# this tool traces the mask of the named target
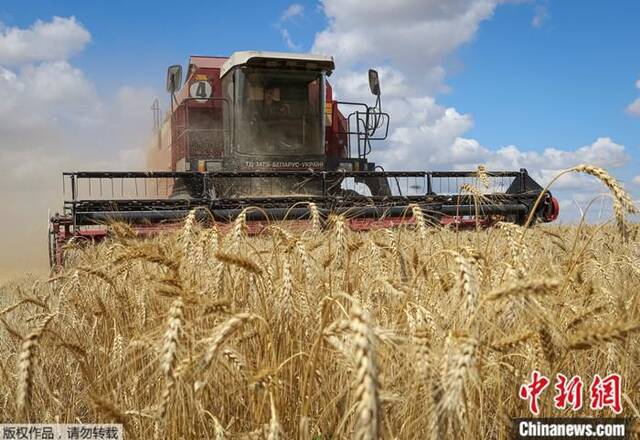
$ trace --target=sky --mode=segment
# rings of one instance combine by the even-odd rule
[[[543,184],[560,170],[584,162],[605,167],[623,183],[636,199],[640,198],[640,57],[636,56],[640,30],[635,21],[640,14],[640,2],[633,0],[607,1],[549,0],[406,0],[375,2],[368,0],[197,2],[120,1],[96,2],[62,0],[29,2],[4,0],[0,4],[0,160],[5,171],[0,174],[0,192],[6,208],[0,226],[16,231],[3,237],[2,248],[21,250],[0,256],[0,266],[43,261],[47,212],[60,207],[61,171],[75,169],[144,169],[144,146],[151,133],[151,105],[156,96],[165,105],[168,101],[164,86],[167,65],[186,64],[189,54],[228,55],[237,50],[264,50],[316,52],[335,56],[336,70],[330,79],[339,98],[373,103],[367,87],[366,69],[373,67],[380,71],[383,108],[391,114],[390,139],[377,145],[373,158],[387,169],[473,169],[480,163],[491,169],[526,169]],[[604,191],[593,179],[568,176],[554,186],[562,205],[562,221],[573,221],[590,200]]]

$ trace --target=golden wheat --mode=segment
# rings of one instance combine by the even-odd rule
[[[348,217],[332,217],[325,223],[317,207],[310,204],[311,221],[306,229],[291,228],[285,223],[272,224],[257,236],[247,237],[247,209],[230,228],[197,223],[192,211],[181,230],[141,240],[128,227],[115,225],[112,238],[92,246],[72,248],[67,267],[45,282],[8,283],[0,288],[0,358],[1,421],[123,422],[129,439],[165,438],[400,439],[426,438],[449,439],[510,438],[512,417],[529,416],[527,404],[516,392],[535,368],[550,378],[557,372],[585,377],[616,372],[623,375],[624,412],[631,417],[640,395],[640,348],[636,342],[640,324],[640,246],[636,226],[627,217],[627,241],[619,241],[617,226],[544,226],[522,227],[506,224],[491,230],[427,229],[417,205],[408,214],[417,221],[398,228],[360,233],[350,230]],[[626,215],[634,209],[618,185],[597,168],[574,169],[597,177],[609,187]],[[543,417],[563,415],[552,408],[550,386],[541,402]],[[585,407],[574,415],[592,417],[611,414]]]

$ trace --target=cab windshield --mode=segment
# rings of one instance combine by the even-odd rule
[[[278,155],[282,156],[320,154],[324,153],[323,119],[324,101],[323,74],[317,71],[279,70],[267,68],[246,68],[238,71],[236,93],[237,111],[236,140],[238,149],[241,153],[257,155]]]

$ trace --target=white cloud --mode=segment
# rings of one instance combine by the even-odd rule
[[[60,140],[63,135],[65,127],[86,123],[92,118],[97,117],[101,106],[94,86],[85,76],[83,72],[64,61],[52,61],[33,65],[28,65],[14,71],[0,66],[0,149],[23,149],[31,145],[51,145]]]
[[[304,12],[304,8],[301,4],[294,3],[289,6],[281,15],[280,19],[281,21],[285,21],[293,18],[302,16]]]
[[[127,87],[122,87],[113,97],[100,97],[93,83],[84,72],[71,64],[67,59],[71,54],[80,50],[91,38],[89,32],[72,18],[55,18],[50,22],[38,21],[28,29],[0,28],[0,162],[4,169],[0,176],[0,191],[5,209],[0,220],[0,228],[12,231],[0,238],[0,249],[20,249],[19,255],[0,251],[0,266],[46,264],[45,241],[46,216],[48,207],[54,210],[61,208],[61,171],[77,169],[143,169],[144,146],[150,133],[151,118],[150,107],[154,94],[152,90]]]
[[[492,148],[464,135],[474,126],[472,116],[457,109],[439,104],[434,95],[447,89],[445,82],[447,60],[462,45],[472,40],[481,22],[491,17],[498,4],[506,1],[480,0],[455,0],[444,2],[436,0],[405,0],[401,2],[386,2],[369,8],[367,0],[323,0],[322,4],[328,20],[327,27],[316,35],[313,51],[335,55],[337,69],[330,79],[337,98],[371,103],[373,99],[367,87],[366,69],[372,65],[380,72],[383,109],[391,115],[391,131],[387,142],[377,142],[370,158],[389,170],[428,169],[473,169],[481,162],[493,169],[514,170],[525,168],[542,184],[547,183],[561,170],[584,162],[609,168],[621,167],[628,158],[624,147],[605,136],[583,147],[564,146],[535,151],[525,151],[513,145]],[[591,196],[598,193],[598,182],[585,176],[567,175],[553,186],[565,199],[582,201],[582,195]],[[537,24],[541,25],[548,14],[546,3],[539,3]],[[531,3],[525,0],[513,0],[509,3]]]
[[[38,20],[29,29],[22,29],[15,27],[8,27],[0,28],[0,65],[16,65],[39,61],[66,60],[73,54],[82,50],[90,40],[91,36],[84,26],[73,17],[65,18],[55,17],[49,22]]]
[[[364,63],[368,65],[389,65],[403,72],[409,84],[423,88],[426,78],[434,76],[434,71],[440,70],[447,56],[462,44],[472,40],[480,22],[492,16],[497,0],[453,0],[445,2],[437,0],[405,0],[401,2],[377,2],[374,8],[365,0],[324,0],[322,4],[326,15],[329,20],[328,27],[316,35],[313,51],[334,55],[338,66],[352,66]]]
[[[460,139],[473,124],[470,116],[437,104],[433,94],[446,90],[444,63],[456,48],[472,39],[481,21],[491,16],[497,3],[493,0],[455,0],[447,2],[432,0],[407,0],[399,4],[390,2],[379,4],[372,8],[364,0],[324,0],[322,4],[329,20],[327,28],[316,35],[313,51],[334,55],[337,68],[330,80],[339,99],[370,102],[372,98],[367,85],[366,67],[373,66],[380,72],[384,108],[391,116],[391,133],[386,146],[378,145],[372,158],[388,167],[401,169],[436,166],[445,162],[449,163],[481,157],[484,150],[477,141]]]
[[[289,32],[286,28],[283,28],[279,31],[281,31],[281,35],[288,49],[292,50],[296,50],[300,49],[299,45],[295,44],[292,39]]]
[[[531,23],[533,27],[538,28],[542,27],[548,20],[550,16],[548,9],[548,5],[545,3],[541,4],[535,5],[534,11],[534,15],[532,19]]]
[[[497,165],[510,166],[514,168],[524,167],[528,165],[538,169],[549,168],[558,170],[571,167],[582,163],[586,163],[607,168],[614,168],[622,166],[629,158],[623,146],[614,142],[609,137],[603,137],[590,144],[574,150],[562,150],[554,148],[546,148],[542,153],[534,152],[522,152],[513,146],[502,148],[493,153]]]
[[[295,51],[296,50],[300,50],[300,46],[294,42],[288,29],[284,26],[286,22],[294,20],[303,16],[304,12],[304,6],[297,3],[293,3],[281,14],[277,27],[285,44],[289,50]]]
[[[627,106],[626,111],[629,114],[636,117],[640,117],[640,98],[637,98],[631,103]],[[640,79],[635,82],[635,87],[639,89],[640,89]]]
[[[640,117],[640,98],[636,98],[632,103],[627,106],[626,111],[631,115],[636,117]]]
[[[632,182],[637,185],[640,185],[640,175],[638,175],[633,178]]]
[[[567,168],[583,161],[609,167],[621,166],[626,158],[624,147],[607,138],[600,138],[591,144],[573,151],[547,147],[542,153],[521,151],[514,145],[495,150],[483,146],[478,140],[465,138],[465,134],[473,125],[472,117],[452,107],[448,108],[437,103],[433,93],[435,83],[443,81],[446,73],[442,65],[445,58],[461,44],[472,39],[480,22],[492,15],[496,2],[485,0],[459,0],[448,2],[408,0],[401,5],[382,4],[375,8],[363,8],[364,0],[324,0],[323,4],[329,20],[328,27],[316,35],[314,50],[329,53],[335,48],[337,69],[331,80],[338,96],[342,99],[370,102],[372,98],[368,89],[365,68],[372,64],[369,59],[382,62],[377,67],[381,78],[384,108],[392,117],[392,129],[387,145],[379,145],[374,158],[389,168],[405,169],[412,168],[473,167],[481,162],[501,168],[518,168],[528,166],[536,169],[547,168],[552,162],[554,169]],[[434,73],[430,80],[423,74],[425,70]],[[469,25],[461,30],[461,22]],[[416,66],[415,59],[419,59],[421,66]],[[392,27],[399,32],[387,32]],[[377,47],[377,53],[369,52]],[[375,22],[381,26],[370,26]]]

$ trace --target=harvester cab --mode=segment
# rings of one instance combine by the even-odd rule
[[[171,168],[177,171],[227,171],[231,172],[276,171],[376,171],[375,164],[367,161],[373,139],[385,139],[388,132],[389,116],[381,111],[379,78],[375,70],[369,72],[370,89],[377,99],[373,108],[364,103],[341,102],[333,100],[331,87],[325,78],[335,69],[332,57],[319,55],[261,52],[236,52],[212,74],[192,60],[183,93],[181,89],[181,68],[172,65],[167,71],[167,89],[172,98],[172,114],[176,115],[175,139],[185,136],[180,120],[188,121],[186,143]],[[244,197],[298,195],[322,195],[324,190],[319,179],[305,180],[303,186],[297,176],[256,176],[221,180],[204,189],[217,197]],[[358,182],[365,185],[372,196],[391,196],[387,180],[380,176],[358,177]],[[175,198],[195,198],[203,189],[187,179],[179,179],[171,196]],[[336,195],[346,194],[339,175],[329,180],[329,193]],[[201,119],[210,123],[218,119],[218,134],[214,131],[194,133],[202,128]],[[206,137],[215,147],[204,153],[199,143]],[[337,107],[357,107],[347,120]],[[357,154],[351,154],[351,139],[357,144]],[[203,119],[202,114],[216,108],[222,110],[217,114],[208,113]]]
[[[166,81],[171,103],[169,112],[161,119],[158,103],[153,106],[156,128],[147,152],[149,171],[88,171],[63,173],[65,199],[63,212],[50,218],[49,249],[52,267],[62,265],[64,245],[71,240],[96,241],[109,234],[108,222],[127,221],[140,235],[157,233],[176,226],[191,210],[196,209],[202,220],[230,223],[242,213],[258,232],[268,221],[309,219],[312,213],[345,215],[353,229],[367,229],[415,222],[416,206],[430,224],[490,226],[499,220],[525,224],[528,218],[545,222],[555,220],[559,210],[557,201],[530,177],[525,169],[514,171],[387,171],[370,160],[373,144],[388,137],[389,115],[382,110],[380,77],[374,69],[369,71],[368,78],[373,104],[336,100],[328,78],[334,70],[334,58],[324,55],[247,51],[225,57],[191,56],[185,75],[180,65],[169,66]]]

